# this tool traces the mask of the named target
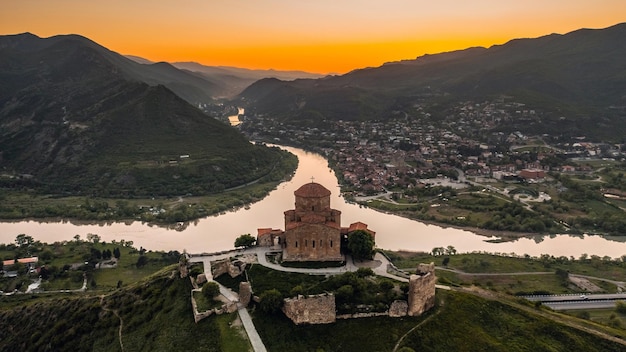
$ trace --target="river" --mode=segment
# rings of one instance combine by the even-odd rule
[[[236,126],[240,124],[241,122],[239,118],[239,116],[244,114],[245,112],[244,108],[239,107],[238,109],[238,113],[235,115],[228,116],[229,123],[233,126]]]
[[[12,222],[0,222],[0,243],[11,243],[18,234],[27,234],[40,241],[48,242],[71,240],[78,234],[84,239],[88,233],[99,234],[104,241],[125,239],[133,241],[135,246],[155,250],[186,250],[191,253],[213,252],[232,248],[234,241],[239,235],[249,233],[256,236],[257,228],[270,227],[283,229],[283,211],[294,208],[295,199],[293,192],[304,183],[314,181],[323,185],[331,191],[331,207],[342,211],[342,225],[346,226],[353,222],[360,221],[368,224],[369,228],[376,232],[376,244],[379,248],[395,250],[429,251],[436,247],[454,246],[458,252],[486,251],[493,253],[512,253],[535,256],[546,254],[557,256],[573,256],[577,258],[582,254],[605,256],[616,258],[626,254],[626,243],[607,239],[599,236],[575,236],[565,235],[537,236],[508,242],[494,243],[495,237],[490,238],[459,229],[430,225],[377,211],[346,202],[339,195],[338,181],[322,156],[296,148],[284,147],[299,157],[299,166],[293,178],[281,184],[265,198],[246,209],[242,208],[225,214],[199,219],[181,231],[172,230],[139,222],[126,223],[118,222],[103,224],[87,224],[72,221],[52,222],[24,221]]]

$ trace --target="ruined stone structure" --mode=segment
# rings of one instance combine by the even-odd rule
[[[252,291],[251,284],[248,282],[240,282],[239,287],[239,300],[240,304],[244,307],[248,306],[251,300],[252,295]]]
[[[408,316],[418,316],[433,307],[435,303],[435,288],[436,280],[434,262],[429,264],[420,264],[417,269],[417,274],[411,275],[409,281],[408,304]]]
[[[305,297],[299,294],[297,297],[284,299],[284,304],[282,309],[286,316],[292,320],[296,325],[307,324],[328,324],[336,321],[335,302],[335,298],[333,294],[322,294],[318,295]]]
[[[218,277],[226,273],[228,273],[231,277],[235,277],[241,275],[245,268],[246,263],[238,260],[232,261],[228,258],[227,259],[219,260],[212,263],[211,268],[212,274],[214,278]]]
[[[401,300],[397,300],[393,302],[392,303],[388,311],[389,313],[389,317],[402,317],[407,315],[408,313],[408,305],[407,301]]]
[[[361,230],[368,232],[374,237],[375,233],[367,228],[367,225],[361,222],[354,223],[345,228],[341,228],[341,211],[330,208],[330,191],[318,183],[311,182],[302,186],[295,191],[295,209],[284,211],[285,230],[266,228],[258,228],[257,245],[264,246],[276,246],[282,249],[282,260],[287,261],[343,261],[343,257],[341,249],[342,238],[354,231]]]

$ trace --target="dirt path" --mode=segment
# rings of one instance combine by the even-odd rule
[[[400,337],[398,341],[394,347],[393,352],[396,352],[400,346],[400,345],[405,338],[414,331],[418,328],[432,319],[438,315],[441,311],[442,310],[437,310],[434,314],[425,319],[421,322],[412,328],[408,331],[404,335]]]
[[[124,352],[124,348],[122,338],[123,324],[123,320],[119,314],[117,310],[110,309],[105,306],[104,303],[104,295],[100,295],[100,303],[103,310],[109,312],[113,313],[119,320],[120,322],[119,330],[118,331],[118,335],[120,346],[121,351]]]

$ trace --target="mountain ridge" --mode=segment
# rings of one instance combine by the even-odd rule
[[[48,41],[31,35],[9,37],[0,37],[0,130],[0,166],[3,184],[13,185],[25,182],[42,191],[57,194],[123,195],[208,194],[255,180],[268,173],[284,155],[277,150],[253,145],[239,132],[205,114],[174,93],[170,86],[140,80],[142,74],[149,75],[157,71],[128,72],[137,64],[80,36],[59,36]],[[178,70],[167,63],[159,72],[170,70],[176,75]],[[189,155],[189,159],[181,160],[180,155]]]
[[[609,106],[626,106],[626,99],[621,92],[626,91],[626,62],[622,59],[626,54],[626,22],[604,29],[583,29],[560,35],[553,34],[531,39],[515,39],[503,44],[485,48],[476,47],[445,53],[421,56],[415,59],[387,63],[375,68],[358,69],[344,75],[314,80],[297,80],[289,82],[259,81],[250,86],[240,96],[258,113],[296,120],[314,115],[327,119],[380,119],[394,110],[402,110],[416,103],[458,100],[486,100],[503,95],[516,97],[520,102],[529,104],[556,116],[565,114],[574,117],[606,114]],[[333,104],[337,101],[343,101],[338,105]]]

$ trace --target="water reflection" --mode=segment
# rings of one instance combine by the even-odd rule
[[[0,242],[5,243],[13,242],[17,234],[28,234],[39,240],[47,242],[70,240],[77,234],[84,238],[89,233],[98,233],[104,241],[125,239],[133,241],[135,245],[154,250],[186,250],[190,252],[211,252],[231,248],[236,237],[242,234],[256,234],[256,229],[262,227],[283,228],[283,211],[294,207],[294,191],[303,184],[311,181],[311,177],[331,191],[331,206],[342,211],[342,225],[360,221],[367,223],[370,229],[376,231],[377,247],[395,250],[429,251],[436,247],[454,246],[459,252],[486,251],[493,253],[512,253],[535,256],[543,254],[578,257],[582,254],[608,256],[616,258],[626,254],[626,239],[620,238],[616,241],[598,236],[574,235],[533,236],[504,242],[498,237],[486,237],[464,230],[427,224],[387,214],[346,202],[339,194],[338,182],[324,157],[295,148],[284,148],[299,156],[299,167],[292,179],[281,184],[260,202],[251,205],[249,209],[243,208],[217,216],[212,216],[184,224],[175,224],[167,228],[135,222],[129,223],[116,222],[98,223],[88,223],[81,221],[38,222],[34,221],[0,222]]]

